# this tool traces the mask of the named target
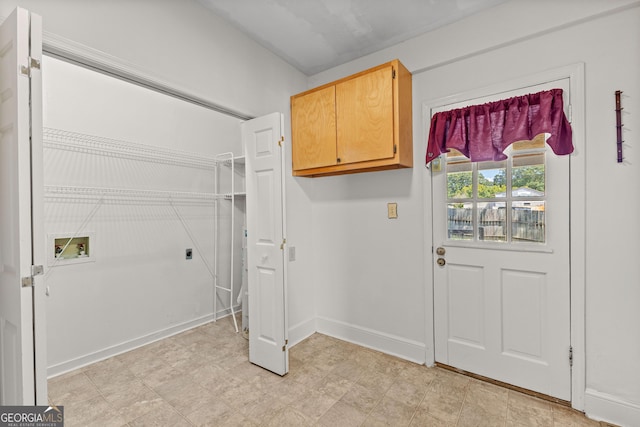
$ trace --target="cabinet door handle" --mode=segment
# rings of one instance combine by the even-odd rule
[[[341,158],[338,157],[337,159],[337,163],[340,163],[341,162]]]

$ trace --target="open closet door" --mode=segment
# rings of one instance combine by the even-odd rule
[[[241,126],[242,137],[245,148],[246,160],[247,256],[249,301],[249,361],[282,376],[288,372],[286,281],[286,272],[284,262],[285,239],[284,204],[284,179],[283,175],[284,151],[282,145],[283,116],[279,113],[272,114],[244,122]]]
[[[25,405],[46,404],[46,360],[43,353],[36,356],[35,348],[44,351],[44,308],[40,305],[45,296],[41,285],[42,277],[34,278],[42,269],[33,266],[43,258],[43,240],[42,125],[42,103],[40,63],[42,42],[40,17],[18,7],[0,26],[0,397],[0,405]]]

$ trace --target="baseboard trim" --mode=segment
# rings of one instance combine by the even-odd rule
[[[394,356],[419,364],[425,364],[426,349],[425,344],[394,335],[388,334],[351,324],[318,316],[317,319],[317,331],[321,333]]]
[[[205,316],[175,325],[116,345],[63,362],[48,367],[47,371],[47,375],[49,379],[100,361],[126,352],[174,335],[207,323],[214,321],[213,313]],[[219,314],[217,318],[225,317]]]
[[[310,318],[299,323],[289,328],[288,334],[289,346],[291,347],[297,344],[315,333],[317,329],[316,324],[316,318]]]
[[[637,425],[640,421],[640,405],[625,401],[616,396],[601,392],[593,389],[587,388],[585,392],[585,412],[588,417],[592,419],[622,426],[628,426]]]

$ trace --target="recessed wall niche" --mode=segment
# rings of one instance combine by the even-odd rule
[[[85,232],[81,234],[68,233],[66,234],[48,234],[48,240],[47,251],[48,265],[52,267],[60,265],[64,265],[91,262],[95,261],[94,247],[95,245],[95,233],[91,232]]]

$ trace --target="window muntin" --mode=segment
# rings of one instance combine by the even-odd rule
[[[445,154],[447,180],[447,235],[449,240],[503,244],[507,243],[518,244],[526,243],[541,244],[546,243],[546,206],[545,135],[542,134],[532,140],[516,142],[505,151],[508,156],[508,160],[500,161],[472,162],[455,150]]]

